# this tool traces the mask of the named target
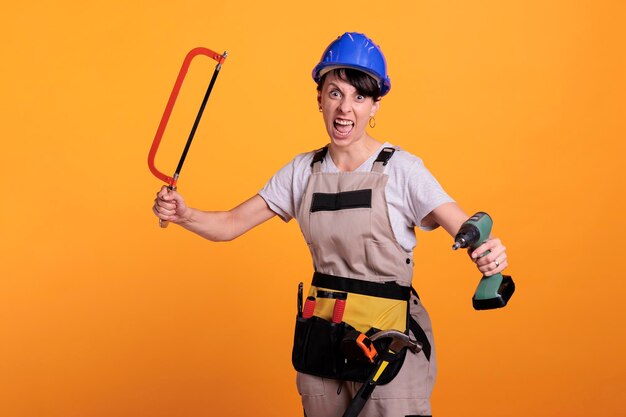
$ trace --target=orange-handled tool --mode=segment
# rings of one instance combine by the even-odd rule
[[[191,144],[197,128],[222,65],[227,56],[226,52],[221,55],[209,49],[202,47],[198,47],[191,50],[186,56],[182,65],[166,106],[155,136],[148,157],[148,164],[151,172],[158,178],[167,183],[170,190],[176,190],[178,178]],[[199,55],[204,55],[218,61],[190,133],[176,169],[174,173],[171,177],[163,173],[157,169],[154,162],[157,150],[159,146],[173,109],[175,103],[192,60]],[[159,223],[162,228],[166,228],[169,222],[160,220]]]
[[[364,360],[373,364],[378,355],[378,353],[372,341],[368,336],[356,330],[352,330],[347,333],[346,334],[341,342],[340,348],[346,358],[356,360],[362,361]]]

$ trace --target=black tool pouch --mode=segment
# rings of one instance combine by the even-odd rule
[[[336,324],[315,316],[308,318],[297,317],[296,322],[292,355],[292,364],[297,371],[312,375],[333,379],[361,382],[365,382],[373,371],[375,365],[366,361],[346,358],[341,349],[341,343],[346,334],[356,329],[344,322]],[[394,356],[394,360],[388,365],[378,382],[379,385],[387,384],[395,377],[401,368],[406,354],[406,348],[403,351]],[[380,339],[373,343],[378,352],[384,352],[388,349],[389,340]],[[371,329],[366,335],[372,335],[379,329]]]

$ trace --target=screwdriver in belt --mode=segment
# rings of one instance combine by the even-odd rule
[[[303,298],[303,284],[301,281],[298,286],[297,301],[297,316],[300,317],[302,316]]]

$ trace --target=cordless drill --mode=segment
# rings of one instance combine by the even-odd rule
[[[472,300],[474,309],[479,310],[494,309],[504,307],[512,295],[515,289],[515,285],[511,277],[499,273],[489,276],[483,276],[476,290]],[[493,221],[487,213],[482,212],[478,212],[464,222],[455,237],[455,242],[451,249],[455,250],[468,247],[474,250],[488,239],[492,230]],[[489,250],[478,256],[483,257],[490,253]]]

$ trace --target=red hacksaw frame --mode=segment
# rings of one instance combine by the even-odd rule
[[[202,47],[198,47],[191,50],[186,56],[182,65],[166,106],[153,141],[148,157],[148,163],[150,171],[158,178],[169,184],[169,189],[176,189],[177,182],[181,167],[201,116],[220,68],[227,56],[226,52],[222,54],[217,53],[207,48]],[[169,176],[157,169],[154,162],[157,151],[164,133],[183,82],[192,61],[197,55],[204,55],[213,59],[218,62],[210,84],[199,112],[197,118],[178,166],[177,170],[173,176]]]

